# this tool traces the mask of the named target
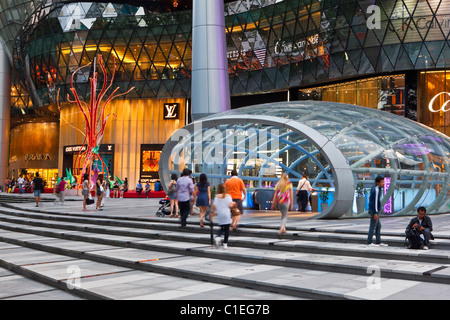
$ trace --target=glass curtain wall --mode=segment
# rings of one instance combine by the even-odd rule
[[[420,99],[419,118],[418,120],[422,123],[430,127],[447,135],[450,135],[450,112],[446,111],[450,108],[445,107],[445,103],[450,99],[450,95],[445,93],[450,91],[450,71],[446,70],[440,71],[420,72],[420,90],[419,95]],[[435,96],[436,98],[430,107],[430,105]]]
[[[390,112],[401,116],[405,116],[405,75],[396,75],[392,76],[387,76],[363,79],[349,82],[341,83],[320,87],[304,89],[299,89],[299,100],[312,100],[344,103],[358,105]]]

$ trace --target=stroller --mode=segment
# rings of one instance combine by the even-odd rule
[[[166,196],[166,197],[160,200],[159,203],[160,204],[161,204],[160,208],[157,210],[156,215],[158,217],[163,217],[166,215],[170,215],[170,200],[168,196]]]

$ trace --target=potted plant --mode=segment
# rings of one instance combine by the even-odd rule
[[[366,197],[365,198],[366,192],[366,188],[364,188],[364,186],[362,182],[359,182],[356,186],[356,197],[357,213],[359,214],[365,211],[365,207]]]
[[[329,189],[329,187],[328,186],[325,191],[321,191],[319,197],[319,198],[321,202],[321,210],[322,212],[328,208]]]

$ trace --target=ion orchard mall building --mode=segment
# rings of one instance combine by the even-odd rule
[[[1,140],[0,179],[41,172],[50,188],[69,168],[76,177],[81,169],[75,160],[77,152],[84,147],[83,137],[75,128],[83,129],[84,121],[79,109],[67,101],[72,73],[102,55],[109,73],[115,72],[113,87],[119,87],[119,92],[135,89],[110,103],[107,111],[118,116],[109,120],[99,150],[105,164],[97,164],[100,171],[123,179],[127,177],[133,190],[137,180],[154,182],[160,178],[165,186],[170,174],[188,166],[194,177],[205,171],[215,186],[235,168],[247,185],[249,193],[272,185],[285,170],[296,188],[303,172],[307,174],[314,187],[331,191],[328,209],[318,208],[322,217],[337,217],[347,213],[364,215],[356,209],[355,188],[359,184],[368,189],[378,173],[388,178],[383,201],[386,215],[412,214],[419,205],[427,206],[430,213],[448,212],[449,190],[450,114],[446,103],[450,98],[450,4],[443,0],[256,0],[224,1],[226,51],[231,111],[199,119],[203,127],[194,126],[192,95],[192,1],[183,0],[145,1],[136,0],[103,2],[43,0],[0,0],[1,57],[0,62],[0,136]],[[74,86],[83,101],[89,101],[91,95],[89,81],[94,68],[85,68],[75,73]],[[228,153],[222,154],[206,151],[212,142],[227,147]],[[200,145],[204,161],[199,162],[195,150]],[[180,129],[186,133],[178,139],[173,138]],[[236,138],[230,142],[225,138],[230,132]],[[221,59],[209,53],[208,60]],[[239,134],[248,137],[239,141]],[[176,160],[172,150],[178,151]]]

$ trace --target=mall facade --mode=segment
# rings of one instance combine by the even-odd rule
[[[144,1],[139,0],[102,2],[43,0],[0,0],[0,32],[2,47],[0,62],[0,96],[3,102],[0,113],[1,155],[0,160],[1,178],[41,172],[49,186],[69,168],[76,175],[81,171],[75,160],[77,152],[83,148],[83,136],[75,129],[84,127],[83,117],[77,107],[68,102],[71,76],[78,68],[93,62],[100,53],[106,63],[107,72],[115,74],[113,86],[124,92],[134,87],[128,94],[111,102],[107,110],[117,116],[109,120],[99,151],[111,175],[128,179],[132,188],[138,180],[153,182],[159,179],[159,161],[163,147],[174,132],[192,122],[191,84],[192,74],[192,1],[182,0]],[[446,103],[450,98],[450,47],[450,4],[443,0],[364,0],[358,1],[336,0],[242,0],[224,2],[224,12],[231,109],[264,103],[292,102],[308,100],[330,102],[329,108],[340,108],[335,102],[373,108],[427,126],[447,136],[450,132],[450,115]],[[89,78],[94,72],[92,67],[79,70],[74,77],[74,86],[78,94],[87,102],[90,98]],[[436,171],[445,171],[446,163],[439,153]],[[279,173],[275,167],[270,178],[275,178]],[[106,168],[100,164],[99,170],[106,173]]]

